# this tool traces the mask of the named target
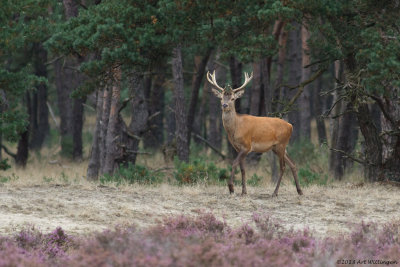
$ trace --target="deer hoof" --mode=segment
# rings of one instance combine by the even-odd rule
[[[277,191],[276,193],[275,191],[272,195],[272,197],[277,197],[278,195]]]
[[[297,191],[299,195],[303,195],[303,193],[301,189],[297,190]]]

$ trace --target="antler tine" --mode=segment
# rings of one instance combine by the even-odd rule
[[[218,89],[222,91],[224,91],[224,89],[217,84],[215,75],[215,71],[214,69],[213,74],[211,74],[208,70],[207,75],[207,80]]]
[[[245,81],[242,86],[233,90],[233,92],[236,92],[242,89],[252,80],[253,76],[253,71],[249,77],[248,73],[245,72]]]

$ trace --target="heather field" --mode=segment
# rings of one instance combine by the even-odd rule
[[[289,176],[286,175],[278,197],[272,198],[273,184],[265,181],[248,187],[248,195],[243,197],[238,193],[230,196],[226,185],[210,184],[180,185],[164,182],[151,185],[138,184],[89,183],[80,176],[84,169],[81,164],[62,165],[64,170],[59,176],[60,166],[47,165],[38,177],[33,168],[6,173],[8,178],[0,184],[0,266],[232,266],[332,266],[346,264],[364,264],[374,267],[377,263],[396,266],[400,263],[400,233],[399,188],[388,184],[351,182],[332,182],[325,185],[310,185],[303,188],[304,196],[298,196]],[[235,188],[240,192],[240,185]]]

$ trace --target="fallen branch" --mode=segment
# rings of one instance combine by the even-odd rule
[[[202,141],[207,145],[219,155],[223,158],[221,159],[225,159],[228,157],[225,155],[220,151],[213,145],[210,142],[199,135],[195,133],[192,133],[193,136]]]

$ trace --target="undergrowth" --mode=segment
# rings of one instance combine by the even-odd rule
[[[100,178],[100,183],[111,183],[109,182],[116,183],[118,186],[122,183],[126,183],[131,184],[135,183],[144,184],[156,184],[162,182],[162,178],[160,173],[151,170],[144,166],[138,164],[134,165],[129,163],[126,167],[122,165],[117,169],[113,175],[105,174]]]

